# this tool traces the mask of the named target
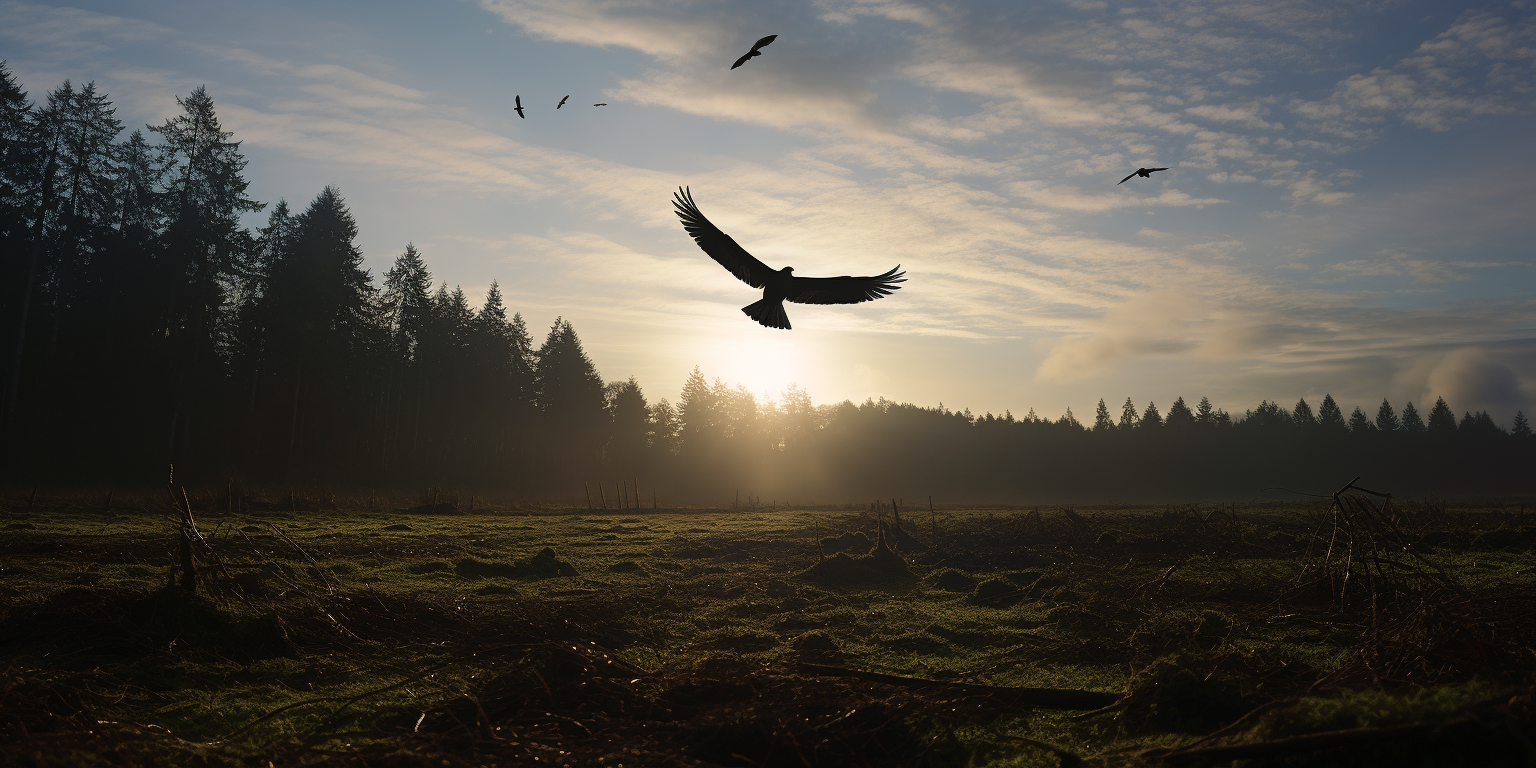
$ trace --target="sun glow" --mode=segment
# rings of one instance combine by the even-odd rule
[[[770,330],[754,326],[725,334],[715,340],[706,348],[704,358],[699,364],[701,371],[712,381],[718,377],[733,386],[739,383],[760,399],[765,395],[775,401],[782,399],[782,393],[791,385],[808,388],[815,355],[803,339],[793,338],[789,332]]]

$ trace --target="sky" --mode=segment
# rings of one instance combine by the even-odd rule
[[[1091,418],[1096,403],[1197,401],[1202,395],[1237,415],[1266,399],[1287,405],[1332,394],[1346,409],[1444,398],[1459,412],[1486,409],[1504,426],[1536,404],[1536,3],[1387,0],[911,1],[891,0],[499,0],[264,2],[118,1],[0,4],[0,53],[35,101],[65,80],[97,82],[130,128],[160,123],[178,111],[175,98],[205,84],[227,129],[242,143],[253,198],[303,207],[327,184],[338,187],[358,221],[367,266],[377,278],[414,241],[437,281],[462,287],[477,305],[493,279],[539,340],[558,315],[572,322],[605,380],[637,378],[649,397],[674,399],[692,368],[774,400],[793,383],[819,403],[876,398],[984,412]],[[760,296],[701,253],[675,220],[669,195],[687,185],[704,214],[762,261],[806,276],[875,275],[900,263],[910,278],[892,297],[856,306],[787,306],[793,331],[761,328],[739,311]],[[741,69],[727,67],[766,34],[779,37]],[[1116,184],[1140,166],[1170,170]]]

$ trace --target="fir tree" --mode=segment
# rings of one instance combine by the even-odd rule
[[[1317,426],[1317,419],[1313,412],[1311,407],[1304,398],[1299,399],[1292,412],[1292,419],[1295,424],[1304,431],[1309,430]]]
[[[1066,411],[1055,423],[1059,426],[1072,428],[1075,430],[1082,430],[1082,425],[1076,418],[1069,406]]]
[[[146,141],[142,132],[135,129],[124,143],[118,145],[116,153],[117,172],[115,182],[117,226],[122,237],[138,243],[144,243],[162,231],[164,224],[164,196],[161,187],[164,171],[159,152]]]
[[[1523,440],[1530,438],[1532,431],[1530,424],[1522,411],[1517,411],[1510,433],[1514,437]]]
[[[818,414],[807,391],[792,384],[782,394],[780,409],[782,419],[785,450],[789,450],[805,443],[811,439],[819,426]]]
[[[1330,395],[1326,395],[1319,409],[1318,416],[1318,424],[1321,430],[1328,434],[1341,434],[1349,430],[1341,409]]]
[[[327,186],[291,223],[280,218],[269,225],[275,237],[292,223],[287,242],[278,253],[261,300],[266,306],[262,322],[266,329],[263,368],[283,372],[285,392],[291,387],[289,446],[294,460],[309,458],[322,461],[364,428],[362,412],[358,410],[373,379],[369,376],[373,290],[369,273],[362,266],[362,253],[355,243],[358,230],[354,219],[336,189]]]
[[[650,410],[643,393],[636,379],[632,377],[627,380],[608,385],[606,393],[612,431],[609,447],[610,458],[621,465],[631,467],[643,454],[649,441],[650,423]]]
[[[251,245],[248,234],[240,227],[239,216],[266,207],[244,195],[249,184],[242,174],[247,162],[240,150],[240,141],[231,141],[232,133],[224,130],[215,113],[213,99],[201,85],[184,98],[175,99],[184,112],[149,130],[162,135],[170,165],[168,252],[186,283],[177,298],[177,310],[192,349],[214,344],[213,335],[226,300],[222,287],[228,277],[237,274]]]
[[[521,445],[520,435],[529,427],[532,402],[532,370],[528,363],[526,331],[519,316],[512,322],[508,321],[498,282],[492,281],[483,304],[470,322],[469,351],[475,384],[471,392],[470,411],[480,416],[470,416],[471,427],[477,427],[483,436],[482,454],[486,456],[495,456]]]
[[[189,456],[196,455],[191,428],[195,414],[214,409],[213,403],[225,379],[223,346],[225,329],[231,327],[229,286],[236,283],[252,244],[251,236],[240,224],[241,215],[263,209],[264,205],[245,196],[248,183],[243,174],[247,162],[230,132],[224,131],[215,113],[213,100],[201,85],[185,98],[176,98],[183,113],[150,130],[160,134],[166,143],[169,184],[166,200],[168,221],[160,249],[169,266],[170,294],[168,298],[167,340],[174,350],[176,389],[171,392],[170,423],[182,425],[182,439],[172,443],[172,460],[182,452]]]
[[[1102,397],[1097,406],[1093,431],[1100,433],[1104,433],[1115,428],[1114,422]]]
[[[677,453],[680,447],[682,426],[677,410],[663,397],[649,408],[649,439],[651,447],[664,455]]]
[[[1154,403],[1150,402],[1137,425],[1138,428],[1154,430],[1163,427],[1163,420],[1159,411]]]
[[[1456,432],[1456,420],[1453,412],[1441,396],[1436,402],[1431,411],[1428,419],[1427,430],[1430,434],[1442,437]]]
[[[699,368],[695,367],[685,382],[677,407],[677,413],[680,429],[680,447],[691,449],[712,441],[723,420],[718,412],[719,407],[714,394]]]
[[[1359,436],[1374,432],[1376,428],[1369,418],[1361,408],[1357,406],[1352,413],[1348,421],[1348,427],[1351,434]]]
[[[1420,433],[1424,432],[1426,428],[1424,423],[1417,410],[1411,401],[1406,403],[1402,412],[1400,421],[1402,430],[1407,433]]]
[[[546,424],[545,440],[578,461],[594,459],[607,434],[607,412],[602,381],[593,363],[587,356],[571,323],[557,317],[538,352],[535,378],[539,401]]]
[[[1293,426],[1292,416],[1276,403],[1266,400],[1261,401],[1259,408],[1247,412],[1243,423],[1250,428],[1277,431]]]
[[[1137,426],[1139,420],[1136,408],[1131,398],[1128,397],[1122,407],[1122,413],[1118,425],[1118,429],[1122,431],[1129,431],[1133,429]]]
[[[1202,397],[1195,410],[1195,420],[1198,425],[1209,427],[1215,425],[1215,410],[1208,397]]]
[[[1378,410],[1375,420],[1375,426],[1377,430],[1385,434],[1395,433],[1401,429],[1401,423],[1396,413],[1386,398],[1384,398]]]
[[[1466,413],[1458,428],[1458,432],[1471,436],[1482,437],[1504,436],[1504,432],[1496,423],[1487,411],[1479,411],[1475,413]]]
[[[1195,415],[1189,408],[1182,397],[1178,397],[1169,410],[1166,420],[1166,425],[1172,430],[1186,430],[1195,427]]]
[[[31,156],[35,149],[30,142],[29,127],[32,121],[32,105],[24,91],[11,73],[6,61],[0,59],[0,237],[7,240],[20,237],[24,227],[26,191],[25,169],[35,167]]]
[[[408,243],[404,251],[396,259],[392,267],[386,273],[382,297],[396,343],[397,354],[406,357],[412,354],[430,310],[432,278],[420,253],[412,243]]]

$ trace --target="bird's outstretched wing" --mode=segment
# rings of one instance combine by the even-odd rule
[[[757,41],[748,52],[736,60],[730,68],[733,69],[740,67],[750,59],[755,56],[761,55],[760,49],[770,44],[776,39],[777,35],[773,34],[762,38]]]
[[[1138,175],[1138,172],[1133,172],[1116,184],[1122,184],[1126,181]]]
[[[1149,173],[1151,172],[1164,171],[1169,169],[1165,167],[1163,168],[1152,168],[1146,169]]]
[[[755,288],[763,288],[773,270],[739,246],[735,241],[710,222],[698,209],[691,196],[691,190],[681,189],[674,195],[674,204],[685,229],[694,239],[700,248],[739,279]]]
[[[904,274],[899,265],[886,273],[877,276],[859,277],[846,276],[827,278],[811,278],[793,277],[791,290],[786,299],[791,302],[805,304],[849,304],[875,300],[891,294],[900,288],[899,283],[905,282]]]
[[[594,107],[598,107],[607,106],[607,103],[597,103],[593,104]]]

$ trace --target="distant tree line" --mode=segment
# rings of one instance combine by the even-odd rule
[[[636,380],[604,382],[570,323],[557,317],[539,343],[493,283],[478,308],[463,291],[434,281],[421,251],[408,243],[379,283],[362,266],[355,222],[338,190],[327,186],[301,211],[249,199],[240,144],[219,122],[213,100],[202,87],[178,99],[179,115],[126,135],[106,94],[67,81],[34,104],[0,61],[0,372],[3,376],[3,478],[13,482],[152,484],[173,464],[181,479],[360,488],[454,487],[599,505],[729,501],[823,501],[897,496],[905,501],[1141,500],[1255,493],[1276,484],[1314,492],[1357,475],[1404,493],[1503,494],[1530,492],[1536,444],[1522,412],[1507,433],[1485,412],[1457,415],[1440,399],[1422,416],[1412,403],[1344,413],[1332,397],[1288,409],[1267,401],[1235,418],[1203,398],[1192,408],[1179,398],[1166,411],[1125,401],[1117,415],[1101,400],[1089,425],[1069,411],[1059,419],[982,415],[882,401],[814,406],[806,391],[792,387],[775,403],[693,371],[676,402],[649,400]],[[242,217],[264,210],[265,226],[249,229]]]

